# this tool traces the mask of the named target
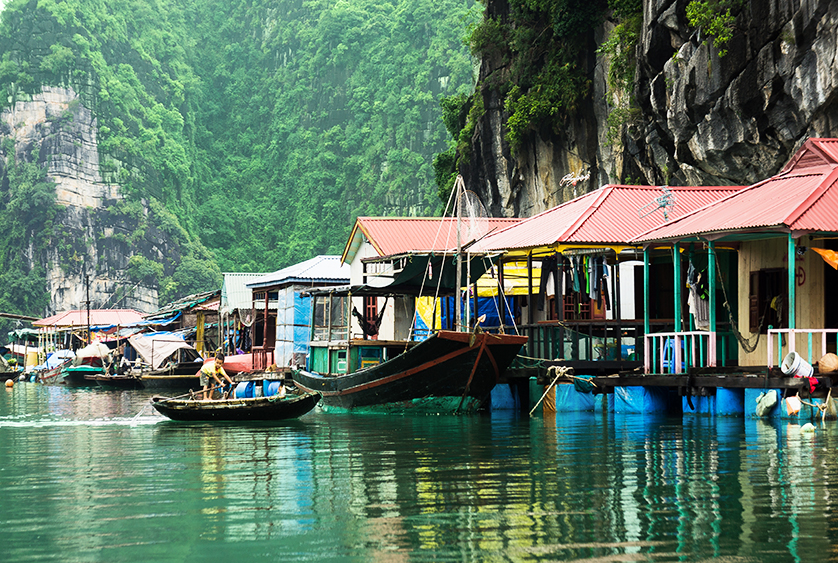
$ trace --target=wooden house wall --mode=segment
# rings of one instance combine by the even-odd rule
[[[750,333],[748,320],[749,308],[750,272],[771,268],[787,268],[788,246],[787,238],[779,238],[746,242],[740,245],[738,276],[739,289],[738,294],[738,327],[744,337],[752,339],[755,335]],[[804,255],[796,260],[798,273],[803,272],[805,277],[801,276],[797,280],[795,297],[796,303],[796,329],[823,328],[825,322],[824,291],[824,262],[817,253],[807,249]],[[767,364],[767,335],[762,335],[754,352],[748,354],[739,346],[739,362],[741,366],[763,366]],[[798,335],[795,344],[797,352],[802,352],[805,358],[808,349],[808,338],[804,335]],[[777,365],[777,350],[775,341],[773,353],[773,364]],[[811,244],[807,236],[801,243],[807,247]],[[819,351],[820,339],[815,339],[815,349]],[[783,357],[788,351],[788,342],[783,348]],[[819,352],[813,352],[815,362],[819,357]]]
[[[374,286],[386,285],[392,278],[378,278],[374,276],[364,277],[364,266],[361,259],[380,256],[372,245],[364,238],[350,265],[350,285],[368,284]],[[377,302],[379,313],[386,300],[386,310],[379,328],[378,340],[391,340],[395,338],[396,327],[394,321],[394,300],[378,297]],[[363,331],[356,317],[351,312],[353,305],[360,313],[364,314],[364,297],[353,297],[350,306],[350,332],[351,338],[363,338]]]

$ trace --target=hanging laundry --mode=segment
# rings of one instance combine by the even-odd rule
[[[572,269],[571,267],[573,277],[572,286],[574,292],[579,293],[581,290],[581,280],[583,279],[580,261],[578,257],[571,257],[572,265]]]
[[[555,286],[552,281],[554,271],[556,270],[558,262],[557,259],[557,254],[552,256],[549,256],[541,260],[541,269],[540,282],[537,306],[539,311],[543,311],[545,304],[545,296],[554,294],[555,292],[551,288]]]
[[[689,287],[688,302],[689,312],[693,315],[696,328],[700,330],[709,330],[709,299],[706,298],[706,292],[704,292],[704,297],[702,297],[702,281],[703,273],[697,273]]]

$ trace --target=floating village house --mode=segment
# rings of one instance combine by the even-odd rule
[[[651,326],[661,330],[673,326],[672,301],[664,297],[673,293],[671,278],[654,277],[653,293],[665,298],[644,304],[641,291],[644,286],[642,251],[631,242],[635,237],[655,226],[678,217],[737,191],[739,187],[665,187],[606,185],[487,237],[475,245],[475,251],[503,251],[501,274],[504,291],[510,292],[509,276],[526,277],[523,287],[526,293],[516,298],[521,332],[529,336],[523,365],[563,365],[576,368],[577,373],[604,373],[639,366],[644,336]],[[672,268],[657,261],[652,266],[654,270]],[[644,317],[650,318],[644,327]]]
[[[193,342],[195,348],[202,356],[214,352],[218,345],[223,339],[220,333],[219,312],[221,289],[190,295],[168,304],[154,312],[144,316],[144,320],[158,327],[165,327],[171,331],[183,331],[187,329],[194,329],[194,334],[190,331],[187,335],[187,340]]]
[[[343,285],[349,282],[349,267],[342,264],[339,256],[320,255],[305,261],[257,278],[246,284],[251,294],[251,309],[250,316],[253,320],[252,333],[253,369],[267,369],[272,363],[278,366],[305,365],[309,344],[312,315],[311,308],[311,297],[304,292],[314,288]]]
[[[351,286],[383,287],[390,285],[399,274],[407,256],[452,253],[457,247],[458,220],[454,218],[359,217],[356,221],[341,257],[342,263],[349,264]],[[415,316],[417,295],[402,294],[389,296],[373,295],[352,298],[352,318],[349,332],[352,339],[375,339],[393,341],[403,341],[416,336],[413,325]],[[517,223],[521,219],[489,218],[480,221],[466,232],[460,227],[461,239],[464,244]],[[453,328],[453,315],[443,315],[441,308],[434,313],[433,298],[425,310],[431,315],[419,315],[420,322],[428,328],[440,328],[446,318],[448,328]],[[433,296],[435,288],[429,283],[424,294]]]
[[[656,217],[655,224],[639,235],[633,210],[642,209],[643,199],[626,202],[613,210],[609,220],[583,239],[576,238],[573,218],[554,222],[574,227],[550,244],[540,239],[512,239],[513,228],[486,239],[481,247],[517,249],[535,255],[538,242],[569,257],[574,249],[591,251],[606,242],[620,262],[625,251],[613,247],[614,240],[642,250],[642,268],[633,265],[636,289],[642,286],[632,325],[643,324],[635,333],[646,373],[621,372],[611,377],[592,377],[606,404],[581,399],[574,385],[558,385],[555,400],[561,411],[603,408],[626,413],[673,412],[731,415],[756,415],[756,398],[768,388],[810,397],[813,405],[823,404],[819,389],[832,387],[832,375],[821,377],[817,389],[807,379],[785,377],[778,367],[794,351],[813,364],[825,353],[835,351],[838,328],[837,295],[831,290],[838,281],[838,212],[838,139],[809,139],[778,175],[745,188],[669,188],[678,202],[666,222]],[[525,307],[526,329],[535,332],[532,356],[550,357],[551,336],[538,336],[546,330]],[[579,230],[609,204],[603,199],[577,220]],[[706,204],[694,199],[692,212],[678,213],[679,206],[690,201],[690,196],[712,196]],[[816,407],[804,407],[798,416],[821,414]],[[565,317],[565,330],[583,331]],[[545,223],[531,230],[531,237],[550,227]],[[786,408],[774,407],[772,414],[787,416]],[[565,305],[570,281],[567,277],[564,285]],[[613,194],[640,188],[620,187]],[[560,243],[576,243],[565,252]],[[574,200],[544,214],[556,213]],[[584,197],[596,197],[601,189]]]
[[[131,326],[143,320],[142,314],[132,309],[87,309],[67,311],[38,320],[32,323],[38,332],[39,348],[45,350],[51,348],[57,349],[62,348],[75,350],[83,346],[91,340],[102,340],[109,339],[108,335],[122,327]],[[88,336],[88,326],[91,332]]]
[[[223,278],[219,311],[221,320],[223,339],[223,349],[226,354],[235,354],[240,351],[250,350],[251,344],[251,338],[249,330],[253,324],[253,299],[252,290],[246,285],[263,277],[267,273],[223,273]]]
[[[757,373],[780,364],[789,352],[798,352],[811,364],[828,352],[835,352],[835,336],[838,331],[838,294],[834,291],[838,280],[835,258],[838,247],[838,139],[808,139],[780,173],[652,230],[636,239],[649,250],[660,244],[670,245],[676,263],[687,247],[697,245],[706,256],[709,312],[719,309],[714,302],[720,298],[717,272],[713,272],[719,248],[727,246],[738,250],[737,293],[722,285],[721,291],[737,302],[739,313],[737,324],[744,345],[739,347],[737,362],[741,369]],[[705,332],[689,331],[677,314],[674,334],[649,334],[645,367],[647,373],[683,373],[692,368],[719,368],[722,362],[716,342],[718,337],[718,317],[711,315]],[[683,288],[685,283],[683,268],[675,267],[672,275],[675,289]],[[674,365],[663,362],[666,341],[674,343]],[[676,310],[683,309],[685,296],[677,290],[673,302]],[[800,387],[801,381],[782,383]],[[723,278],[723,284],[730,284],[732,280]]]
[[[319,373],[345,373],[378,364],[401,353],[414,342],[427,336],[427,326],[439,326],[440,314],[428,319],[424,335],[415,330],[418,317],[416,304],[420,295],[427,295],[430,303],[436,303],[435,295],[452,295],[456,274],[454,254],[457,244],[457,218],[379,218],[361,217],[356,220],[340,261],[349,268],[350,285],[315,292],[308,368]],[[468,232],[460,231],[464,244],[475,239],[475,232],[482,231],[479,236],[520,221],[516,219],[482,219],[477,226],[471,225]],[[475,270],[470,277],[476,279],[482,271]],[[442,281],[444,288],[438,293],[437,282]],[[431,305],[425,309],[433,313],[435,306]]]

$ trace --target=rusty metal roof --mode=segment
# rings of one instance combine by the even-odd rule
[[[119,326],[127,326],[143,320],[142,313],[132,309],[92,309],[89,311],[90,325],[93,326],[110,325]],[[86,309],[84,310],[72,310],[64,312],[32,322],[33,326],[46,327],[84,327],[87,325],[88,313]]]
[[[701,235],[733,239],[746,233],[783,232],[838,232],[838,139],[808,139],[779,174],[746,188],[665,225],[650,230],[637,238],[636,242],[672,241]]]
[[[653,202],[664,193],[662,187],[648,186],[606,185],[598,189],[527,219],[500,232],[488,236],[473,248],[477,251],[506,250],[545,247],[560,244],[627,244],[640,234],[665,222],[663,209],[657,209]],[[681,216],[743,188],[736,186],[720,186],[716,187],[669,187],[676,200],[675,206],[667,211],[669,219]],[[651,203],[645,212],[640,211]],[[640,216],[650,211],[644,218]]]
[[[342,262],[351,262],[363,242],[364,238],[369,241],[380,257],[412,252],[436,252],[455,249],[457,244],[457,219],[448,217],[444,218],[394,217],[358,217],[341,258]],[[499,218],[480,219],[478,227],[467,239],[483,236],[487,233],[504,228],[521,221],[521,219]]]

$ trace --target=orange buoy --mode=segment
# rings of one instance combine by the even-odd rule
[[[5,383],[5,385],[8,389],[9,388],[13,387],[14,383],[13,379],[7,379]]]

